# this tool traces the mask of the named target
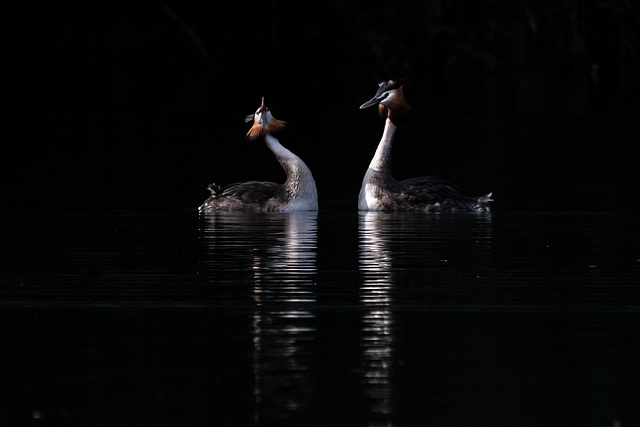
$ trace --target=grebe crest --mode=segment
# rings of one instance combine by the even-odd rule
[[[250,140],[254,140],[261,136],[269,135],[278,131],[286,125],[286,122],[274,118],[269,109],[264,105],[264,97],[262,97],[261,105],[254,114],[246,116],[245,121],[249,122],[253,120],[253,124],[247,134],[247,138]]]

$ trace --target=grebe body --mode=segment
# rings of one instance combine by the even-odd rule
[[[272,152],[285,171],[286,177],[284,184],[279,184],[271,182],[252,181],[230,184],[222,187],[212,184],[208,187],[212,195],[200,206],[199,211],[204,213],[220,211],[232,211],[239,210],[261,212],[269,212],[314,211],[318,209],[317,190],[311,171],[303,161],[280,143],[273,133],[284,127],[285,123],[274,118],[271,114],[270,110],[265,107],[263,98],[261,106],[253,115],[247,116],[247,121],[253,120],[253,125],[247,134],[248,140],[263,137],[266,145]]]
[[[467,196],[455,185],[438,176],[427,176],[398,181],[392,177],[391,170],[391,150],[398,127],[398,122],[409,112],[410,107],[404,96],[402,83],[393,80],[379,83],[378,90],[373,98],[362,105],[361,110],[378,104],[381,115],[385,116],[385,125],[382,137],[363,179],[358,199],[358,209],[365,211],[420,211],[425,212],[466,211],[483,212],[490,211],[491,193],[478,197]]]

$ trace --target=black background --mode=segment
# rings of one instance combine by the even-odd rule
[[[290,124],[280,135],[281,142],[305,160],[315,174],[321,200],[355,200],[364,173],[379,140],[383,124],[374,111],[357,109],[377,90],[376,78],[404,76],[409,80],[404,90],[414,110],[394,150],[394,175],[399,178],[438,173],[476,195],[493,191],[497,206],[596,208],[637,206],[637,156],[639,105],[640,11],[635,2],[445,0],[328,2],[250,1],[58,1],[31,0],[6,2],[2,11],[3,43],[3,199],[6,209],[108,209],[174,206],[197,207],[208,194],[205,185],[254,179],[284,181],[282,170],[263,144],[246,142],[244,117],[256,110],[263,95],[276,117]]]

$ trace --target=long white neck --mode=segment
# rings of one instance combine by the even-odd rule
[[[373,159],[370,163],[369,168],[375,172],[382,173],[391,173],[391,150],[394,137],[397,130],[397,125],[392,122],[388,117],[385,122],[385,125],[382,137],[379,143]]]
[[[287,177],[284,185],[290,197],[290,200],[283,210],[317,210],[317,189],[311,171],[303,161],[289,150],[280,144],[277,138],[270,135],[265,135],[265,142],[283,168]]]
[[[397,125],[387,117],[383,134],[372,160],[363,179],[358,201],[359,210],[377,210],[382,209],[381,199],[384,193],[385,183],[393,180],[391,173],[391,152],[394,136],[397,130]]]

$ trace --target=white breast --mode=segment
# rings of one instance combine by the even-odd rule
[[[382,206],[380,200],[377,195],[381,193],[377,186],[369,182],[366,175],[359,194],[358,205],[359,210],[369,211],[382,210]]]

